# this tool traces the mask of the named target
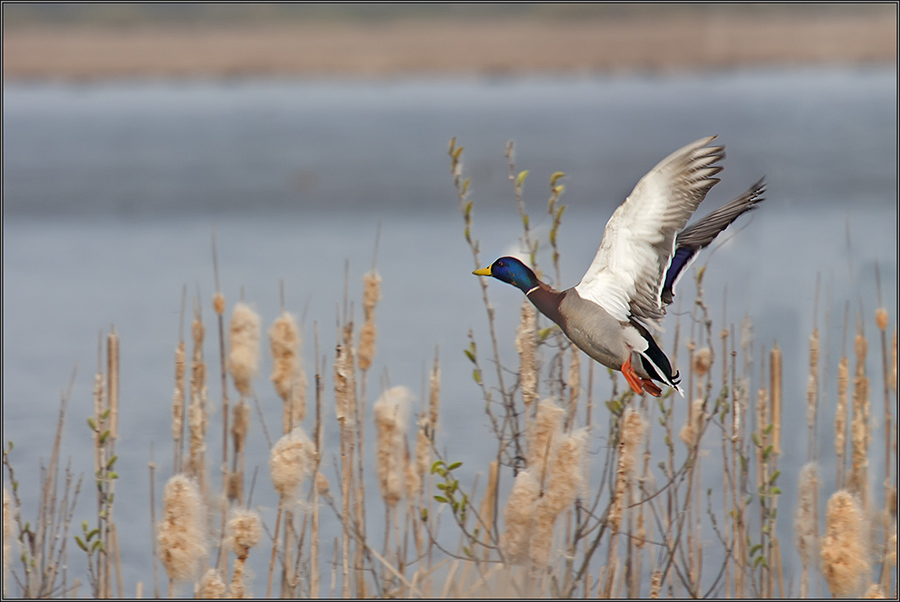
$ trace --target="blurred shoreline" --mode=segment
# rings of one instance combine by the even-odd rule
[[[724,69],[739,67],[897,64],[896,4],[861,6],[859,10],[833,10],[807,5],[811,10],[652,10],[648,9],[565,19],[530,14],[501,18],[496,15],[425,17],[413,14],[383,19],[290,19],[241,22],[141,22],[118,24],[78,21],[71,23],[36,21],[5,23],[3,39],[3,80],[86,80],[112,78],[230,78],[268,76],[357,76],[367,77],[474,74],[496,76],[542,73],[575,74]]]

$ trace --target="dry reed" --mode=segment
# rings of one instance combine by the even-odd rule
[[[861,506],[857,498],[845,489],[834,493],[828,501],[826,509],[826,530],[821,545],[821,568],[829,588],[835,597],[846,597],[858,594],[866,580],[869,568],[866,540],[866,527]]]

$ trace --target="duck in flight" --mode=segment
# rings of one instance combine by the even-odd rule
[[[520,288],[538,310],[558,325],[571,342],[599,363],[622,372],[634,393],[660,396],[662,391],[657,381],[681,392],[679,375],[648,329],[660,330],[667,306],[672,302],[676,283],[700,250],[707,246],[736,219],[762,201],[765,185],[762,178],[745,193],[686,228],[687,222],[709,191],[720,180],[714,176],[723,168],[717,163],[724,158],[724,146],[711,146],[716,136],[697,140],[666,157],[639,181],[629,196],[616,210],[607,223],[596,256],[579,284],[563,291],[557,291],[537,278],[530,268],[514,257],[500,257],[491,266],[472,272],[480,276],[490,276]]]

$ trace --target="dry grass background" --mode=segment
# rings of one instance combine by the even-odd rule
[[[537,72],[592,72],[618,70],[718,69],[775,64],[805,65],[896,61],[897,19],[896,5],[800,5],[790,6],[634,6],[604,5],[554,8],[541,6],[509,11],[459,7],[444,11],[373,9],[356,13],[346,10],[234,14],[226,18],[212,6],[204,13],[162,15],[134,9],[98,7],[69,15],[4,8],[3,59],[4,79],[43,78],[85,79],[113,77],[228,77],[266,75],[295,76],[372,76],[463,73],[506,74]]]

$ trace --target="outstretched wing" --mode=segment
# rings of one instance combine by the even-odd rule
[[[674,296],[674,288],[681,276],[694,260],[698,252],[707,246],[723,231],[742,214],[755,208],[757,204],[764,200],[765,184],[764,179],[760,179],[748,191],[681,231],[676,237],[676,249],[666,273],[661,299],[664,305],[670,304]]]
[[[674,252],[677,233],[684,228],[688,220],[709,191],[719,180],[714,177],[722,168],[715,164],[724,158],[724,146],[708,146],[716,137],[710,136],[688,145],[668,156],[641,179],[626,200],[615,211],[607,224],[597,253],[591,265],[575,290],[583,298],[595,302],[623,323],[633,316],[656,328],[666,313],[661,294],[667,270]]]

